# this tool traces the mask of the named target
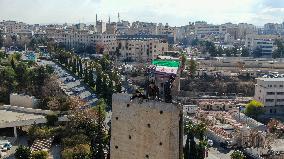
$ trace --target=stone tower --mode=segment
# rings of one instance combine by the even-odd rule
[[[154,100],[142,99],[137,98],[130,100],[132,95],[121,93],[113,95],[113,108],[111,132],[112,132],[111,139],[111,159],[178,159],[182,157],[182,120],[180,117],[181,111],[181,107],[178,105],[170,103],[166,103]]]

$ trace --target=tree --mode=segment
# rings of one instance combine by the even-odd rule
[[[189,122],[187,123],[186,123],[184,132],[187,134],[186,144],[184,150],[184,158],[187,159],[203,159],[205,156],[205,149],[207,145],[207,141],[204,140],[204,134],[206,130],[206,126],[205,123],[193,124],[195,123]],[[195,137],[200,139],[198,146],[196,143],[194,139]]]
[[[246,158],[244,154],[240,151],[238,150],[236,150],[230,155],[231,159],[245,159]]]
[[[93,88],[95,85],[93,74],[93,70],[91,69],[89,69],[88,79],[89,77],[88,81],[89,85]]]
[[[32,152],[31,157],[31,159],[48,159],[48,152],[46,151],[40,150],[42,151],[36,151]]]
[[[78,75],[81,79],[83,75],[83,73],[82,60],[80,58],[79,60],[79,70]]]
[[[232,55],[232,53],[230,49],[226,48],[224,51],[224,52],[226,56],[227,57],[231,57]]]
[[[61,153],[63,159],[90,159],[89,154],[90,156],[90,146],[87,144],[80,144],[78,145],[64,149]]]
[[[22,62],[18,63],[20,64],[17,64],[15,69],[16,77],[18,85],[18,90],[21,92],[26,92],[26,89],[28,85],[28,68],[26,64]]]
[[[96,127],[96,131],[95,136],[92,141],[91,146],[92,144],[92,154],[93,158],[100,159],[105,159],[104,150],[106,147],[107,146],[104,140],[104,139],[106,136],[105,132],[104,131],[104,121],[106,116],[106,112],[105,111],[106,105],[103,99],[100,99],[98,102],[97,106],[95,107],[96,113],[96,120],[97,122]]]
[[[246,115],[255,119],[257,119],[259,115],[263,113],[264,112],[260,109],[264,106],[263,105],[261,102],[254,100],[250,101],[246,106],[245,113]]]
[[[200,43],[198,39],[196,38],[191,41],[191,46],[196,46]]]
[[[249,57],[250,53],[249,54],[249,49],[247,48],[242,48],[241,55],[243,57]]]
[[[258,58],[262,56],[262,49],[260,47],[256,47],[253,51],[253,56],[254,58]]]
[[[231,50],[232,53],[234,57],[237,57],[238,51],[238,49],[235,45]]]
[[[0,31],[0,50],[4,45],[4,40],[1,29]]]
[[[217,50],[217,55],[220,57],[222,57],[224,53],[224,49],[223,48],[219,46]]]
[[[191,78],[192,77],[195,75],[197,69],[197,65],[196,61],[195,61],[192,59],[188,61],[188,65]]]
[[[283,57],[284,53],[284,48],[283,41],[277,39],[276,41],[275,39],[275,43],[277,47],[277,49],[273,51],[272,57],[275,59],[275,58],[279,58]]]
[[[211,57],[216,57],[217,55],[217,53],[215,45],[213,42],[205,41],[205,45],[204,43],[205,47],[205,50],[209,53]]]
[[[50,126],[54,126],[57,121],[58,121],[58,117],[57,114],[53,113],[52,114],[48,114],[46,115],[47,125]]]
[[[31,151],[30,148],[26,147],[22,145],[20,145],[16,150],[15,154],[15,158],[18,159],[30,159],[31,155]]]

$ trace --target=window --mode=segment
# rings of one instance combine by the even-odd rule
[[[283,85],[279,85],[279,87],[283,88]]]
[[[268,85],[268,87],[272,87],[272,85]]]
[[[266,99],[266,102],[274,102],[274,99]]]
[[[118,117],[116,117],[116,120],[118,120]]]
[[[129,105],[131,104],[127,104],[127,107],[131,106]]]
[[[277,102],[284,102],[284,99],[277,99]]]
[[[160,111],[160,114],[163,114],[163,111]]]
[[[284,92],[277,92],[277,95],[284,95]]]
[[[118,146],[115,146],[116,149],[118,149]]]
[[[152,126],[149,124],[147,124],[148,128],[150,128]]]
[[[267,92],[267,95],[275,95],[275,93],[273,92]]]
[[[131,135],[129,135],[129,139],[131,140]]]
[[[144,156],[147,158],[149,158],[149,155]]]

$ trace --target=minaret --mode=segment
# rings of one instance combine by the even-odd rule
[[[120,15],[118,11],[118,22],[120,22]]]
[[[108,23],[110,24],[111,23],[110,16],[109,17]]]
[[[96,15],[96,24],[98,20],[97,14]]]

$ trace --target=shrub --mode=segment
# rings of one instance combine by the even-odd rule
[[[31,156],[32,156],[31,159],[48,159],[48,152],[46,151],[40,150],[42,151],[34,151]]]
[[[74,147],[64,149],[61,153],[62,158],[65,159],[90,159],[90,146],[87,144],[78,144],[80,145],[72,146]]]
[[[20,145],[16,150],[15,154],[15,158],[18,159],[30,159],[31,155],[31,151],[30,148],[26,147],[22,145]]]
[[[53,114],[48,114],[46,117],[48,127],[49,126],[54,126],[55,124],[58,120],[58,116],[56,114],[52,113]]]
[[[89,141],[88,136],[87,136],[83,134],[77,134],[79,135],[75,135],[69,138],[64,138],[63,141],[63,147],[73,147],[75,145],[81,144],[85,144],[89,143]]]

